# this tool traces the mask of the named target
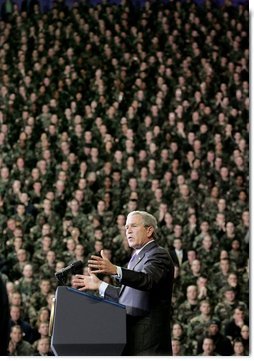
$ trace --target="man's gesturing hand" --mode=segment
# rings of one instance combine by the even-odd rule
[[[106,258],[106,257],[103,250],[101,250],[101,257],[93,255],[92,255],[90,260],[88,261],[88,265],[91,270],[91,273],[96,274],[102,273],[105,274],[109,275],[113,275],[117,274],[117,267],[110,262],[108,258]]]
[[[100,285],[102,281],[98,278],[95,275],[91,274],[88,276],[78,274],[78,275],[73,276],[72,281],[72,287],[76,288],[81,291],[90,290],[98,290]]]

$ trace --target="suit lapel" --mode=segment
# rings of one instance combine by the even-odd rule
[[[141,262],[141,261],[144,257],[146,252],[157,246],[155,242],[152,242],[150,243],[142,249],[139,253],[135,258],[132,265],[131,266],[130,270],[134,270],[134,269],[137,265],[137,264]],[[122,285],[120,291],[119,296],[121,295],[124,290],[126,286],[124,285]]]

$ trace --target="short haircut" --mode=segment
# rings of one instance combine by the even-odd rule
[[[148,226],[152,226],[154,230],[153,236],[154,234],[154,237],[156,232],[157,226],[157,221],[155,217],[151,214],[145,211],[133,211],[129,213],[128,216],[133,215],[138,215],[142,217],[143,223],[145,227]]]

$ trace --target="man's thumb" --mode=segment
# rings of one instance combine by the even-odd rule
[[[102,251],[100,253],[102,258],[104,259],[108,259],[108,256],[107,258],[104,252],[104,250],[100,250]]]

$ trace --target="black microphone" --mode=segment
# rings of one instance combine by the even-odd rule
[[[65,276],[70,270],[73,275],[77,270],[78,269],[79,269],[83,267],[83,262],[81,261],[76,261],[72,263],[64,268],[63,268],[59,271],[55,273],[55,277],[58,278],[60,276]]]

